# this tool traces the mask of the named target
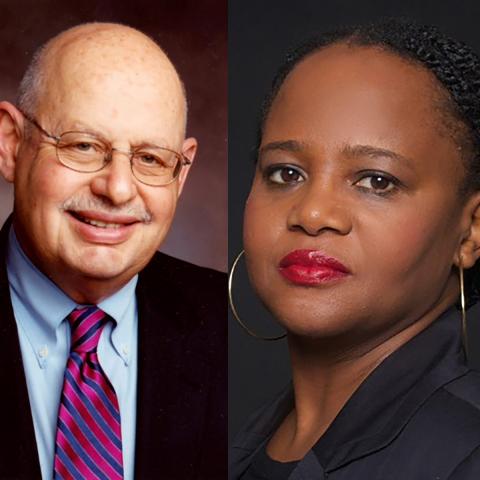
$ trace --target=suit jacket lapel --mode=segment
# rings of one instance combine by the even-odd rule
[[[0,478],[31,479],[41,478],[39,462],[26,382],[23,368],[16,324],[11,303],[6,267],[6,259],[8,236],[11,223],[11,218],[5,224],[0,232],[0,375],[0,383],[3,387],[2,400],[0,411],[0,424],[4,433],[0,437]]]
[[[208,402],[209,367],[204,351],[205,341],[197,329],[192,327],[190,320],[196,313],[181,301],[182,290],[169,282],[168,265],[160,272],[155,270],[155,283],[149,276],[148,270],[140,275],[137,292],[139,319],[137,407],[135,478],[167,478],[171,479],[198,478],[202,437]]]

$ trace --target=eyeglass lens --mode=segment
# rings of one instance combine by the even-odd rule
[[[61,135],[57,145],[57,154],[60,162],[71,169],[81,172],[94,172],[103,168],[110,160],[115,149],[97,137],[81,132],[68,132]],[[151,146],[138,148],[130,152],[132,169],[136,178],[144,183],[154,185],[164,185],[173,181],[179,173],[182,165],[180,154],[165,148]]]

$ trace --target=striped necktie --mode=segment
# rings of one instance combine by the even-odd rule
[[[103,328],[108,320],[107,315],[95,306],[75,310],[67,317],[71,327],[72,336],[70,353],[66,367],[57,424],[54,470],[54,479],[86,479],[115,480],[123,479],[123,470],[120,416],[117,398],[114,389],[99,364],[97,352],[97,346]]]

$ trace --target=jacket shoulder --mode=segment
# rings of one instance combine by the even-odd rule
[[[226,335],[227,321],[227,275],[212,269],[197,266],[161,253],[157,252],[144,270],[140,272],[136,291],[139,311],[142,316],[161,318],[168,322],[173,334],[178,335],[181,331],[210,333],[215,332],[222,338]]]
[[[473,370],[469,370],[466,374],[458,378],[444,386],[444,390],[449,393],[457,405],[459,410],[465,415],[480,421],[480,372]]]
[[[472,370],[454,379],[437,390],[419,409],[407,425],[400,437],[394,450],[398,459],[402,459],[404,478],[427,478],[434,473],[439,478],[450,478],[451,473],[459,468],[472,453],[480,448],[480,375]]]
[[[160,252],[156,252],[154,256],[144,269],[140,274],[140,280],[146,282],[151,282],[158,285],[159,282],[167,282],[171,285],[189,290],[215,291],[217,289],[225,289],[227,278],[226,274],[210,268],[195,265]]]
[[[459,456],[464,452],[468,452],[480,445],[480,374],[469,369],[465,374],[458,377],[445,384],[440,388],[420,406],[418,411],[408,424],[407,431],[409,428],[431,445],[435,443],[442,444],[444,449],[447,445],[450,454],[458,448]],[[457,438],[456,445],[449,445],[451,438]]]

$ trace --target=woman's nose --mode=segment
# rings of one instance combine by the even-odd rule
[[[346,235],[351,231],[352,225],[351,209],[348,206],[343,195],[336,189],[334,185],[326,185],[322,182],[317,184],[313,183],[299,190],[293,198],[287,221],[289,230],[300,230],[309,235],[315,236],[324,231],[330,231],[335,232],[341,235]]]

